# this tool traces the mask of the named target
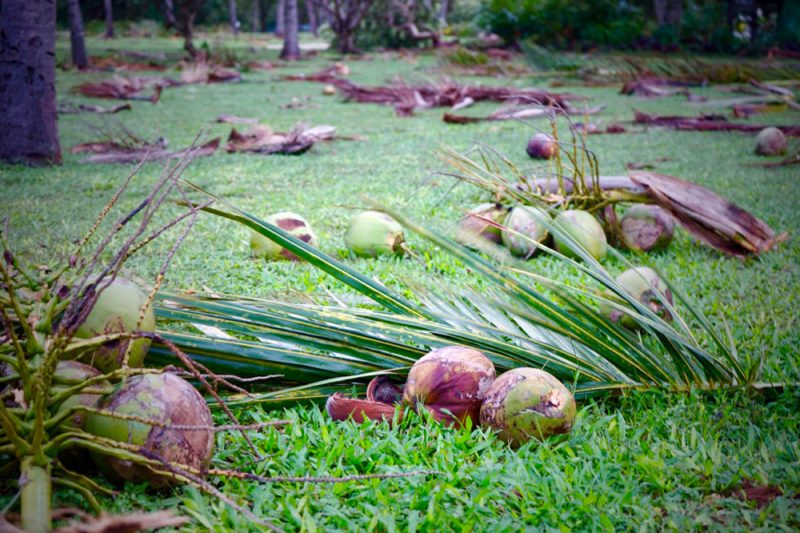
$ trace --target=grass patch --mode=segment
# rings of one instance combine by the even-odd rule
[[[340,475],[434,468],[440,474],[418,478],[326,485],[220,482],[220,488],[235,499],[252,503],[257,514],[288,529],[467,530],[541,528],[566,529],[796,529],[800,526],[797,391],[789,391],[772,403],[738,394],[669,396],[652,393],[581,405],[577,426],[569,436],[511,451],[485,432],[447,429],[412,416],[394,431],[383,425],[335,424],[313,405],[270,414],[256,408],[240,413],[244,419],[290,418],[295,423],[282,433],[271,429],[252,437],[267,458],[255,465],[237,435],[219,435],[215,465],[252,469],[262,475]],[[59,124],[63,149],[92,139],[86,121],[117,121],[141,135],[164,136],[175,149],[188,145],[201,130],[207,137],[227,135],[231,126],[212,123],[221,112],[256,117],[277,130],[287,130],[297,122],[334,125],[342,135],[364,135],[365,141],[319,145],[301,157],[219,154],[193,162],[184,176],[260,217],[281,210],[297,211],[311,222],[325,252],[346,259],[364,273],[395,286],[441,282],[457,288],[478,283],[456,260],[411,235],[409,240],[419,259],[360,259],[349,257],[342,239],[349,219],[365,194],[441,231],[451,231],[462,212],[483,200],[479,192],[435,173],[446,169],[434,154],[440,144],[464,151],[476,140],[492,145],[524,169],[542,169],[527,158],[523,148],[532,130],[516,121],[455,126],[442,123],[440,110],[420,111],[415,118],[397,119],[390,107],[343,103],[339,97],[323,97],[320,84],[279,81],[279,74],[316,70],[339,58],[326,54],[270,72],[246,72],[242,83],[167,89],[158,104],[133,102],[134,111],[108,117],[61,115]],[[765,256],[744,261],[728,259],[696,243],[682,230],[669,250],[648,258],[710,315],[726,322],[744,355],[769,354],[764,378],[774,381],[800,381],[800,245],[792,238]],[[746,165],[762,160],[753,155],[753,135],[653,130],[643,133],[590,137],[604,174],[623,174],[627,162],[660,162],[656,170],[703,184],[742,205],[778,230],[792,233],[800,221],[796,166],[771,170]],[[10,217],[14,248],[40,261],[66,253],[128,171],[128,166],[79,165],[77,157],[65,153],[63,165],[49,170],[0,166],[0,214]],[[249,257],[247,231],[215,217],[203,216],[173,263],[167,287],[209,289],[228,293],[326,301],[329,290],[346,301],[353,293],[305,264],[259,262]],[[129,486],[120,498],[106,502],[111,510],[176,507],[194,517],[197,528],[248,530],[242,518],[223,505],[188,489],[155,496],[143,486]],[[353,81],[374,85],[396,75],[416,81],[438,77],[436,56],[402,57],[378,53],[365,60],[348,61]],[[676,97],[646,101],[618,95],[616,88],[568,88],[609,106],[599,118],[604,123],[632,119],[632,108],[660,114],[694,114],[705,110]],[[171,39],[119,39],[111,42],[92,37],[87,44],[94,55],[109,48],[180,52],[181,42]],[[278,51],[266,49],[270,40],[208,36],[241,55],[276,60]],[[779,487],[783,495],[761,507],[734,494],[746,482]],[[75,102],[103,103],[68,94],[71,86],[109,74],[58,72],[58,98]],[[165,243],[147,250],[128,265],[143,280],[154,277]],[[539,272],[577,283],[581,280],[548,257],[530,263]],[[147,164],[125,205],[133,205],[161,170],[161,164]],[[501,80],[468,78],[465,82],[543,85],[542,78]],[[755,118],[775,124],[796,122],[797,113]],[[283,109],[293,98],[308,99],[309,109]],[[15,494],[9,484],[0,492],[0,504]],[[74,494],[57,492],[60,503],[74,502]],[[726,94],[708,87],[697,93],[722,97]],[[68,39],[59,39],[59,57],[67,50]],[[474,113],[492,110],[491,104],[480,104]]]

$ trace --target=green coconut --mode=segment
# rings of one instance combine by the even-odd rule
[[[482,426],[497,431],[500,438],[515,447],[522,445],[532,437],[541,440],[553,435],[568,433],[572,427],[576,414],[576,404],[573,396],[564,384],[550,374],[540,369],[528,368],[516,368],[505,373],[495,380],[487,392],[480,410],[480,421]]]
[[[631,248],[642,251],[654,251],[666,249],[672,241],[674,235],[675,225],[673,217],[666,211],[659,206],[639,204],[627,210],[620,221],[620,228],[626,245]]]
[[[402,254],[404,250],[403,245],[405,240],[402,226],[395,220],[387,214],[375,211],[365,211],[352,217],[345,238],[346,245],[354,254],[360,257],[374,257],[386,254]]]
[[[477,206],[472,209],[460,220],[457,231],[456,240],[462,244],[475,248],[490,244],[500,244],[502,240],[500,228],[490,222],[500,225],[507,215],[507,210],[498,204],[492,203],[485,203]]]
[[[607,252],[607,240],[602,226],[596,218],[589,212],[580,210],[569,210],[561,212],[554,221],[560,225],[562,229],[584,248],[598,261],[603,259]],[[559,252],[569,257],[579,258],[558,235],[554,235],[556,246]]]
[[[418,408],[422,407],[431,413],[435,419],[444,422],[462,424],[469,418],[476,425],[481,404],[485,395],[496,375],[494,365],[484,354],[475,349],[459,346],[448,346],[433,350],[418,360],[410,369],[403,392],[403,401]]]
[[[547,228],[543,223],[543,219],[548,216],[543,211],[527,206],[519,206],[512,209],[503,223],[506,229],[502,230],[502,241],[512,254],[519,257],[528,258],[532,257],[538,249],[532,241],[539,243],[543,243],[549,235]]]
[[[134,375],[99,403],[100,409],[123,415],[134,415],[144,419],[156,421],[160,425],[153,425],[138,421],[125,420],[102,414],[91,413],[86,422],[86,431],[96,436],[140,447],[149,456],[155,456],[164,461],[202,470],[208,466],[213,449],[214,433],[210,428],[213,424],[211,413],[204,399],[190,383],[171,373]],[[100,471],[112,482],[121,483],[126,481],[139,482],[145,481],[158,488],[174,485],[173,479],[158,474],[146,466],[112,457],[93,451],[92,458]]]
[[[117,278],[101,291],[86,319],[76,332],[76,337],[86,339],[102,335],[139,331],[152,333],[155,329],[155,317],[152,306],[148,306],[147,295],[133,282],[121,278]],[[152,342],[148,337],[109,342],[90,352],[81,354],[77,359],[98,369],[103,373],[108,373],[121,367],[126,350],[131,344],[128,359],[128,366],[135,368],[142,367],[147,352]],[[142,323],[137,326],[142,309],[145,309]],[[100,282],[97,287],[102,287],[106,282]]]
[[[616,278],[616,282],[632,297],[647,307],[660,317],[668,321],[673,318],[667,307],[662,301],[659,294],[671,305],[673,301],[671,292],[668,286],[652,268],[639,266],[626,270]],[[605,304],[600,310],[611,320],[629,328],[636,328],[636,322],[627,314],[620,310]]]
[[[788,146],[787,140],[785,134],[779,129],[775,127],[769,127],[760,131],[756,138],[756,144],[755,153],[759,155],[770,156],[783,155],[787,152]]]
[[[56,396],[88,379],[99,376],[101,373],[96,369],[86,364],[75,361],[65,360],[58,363],[53,379],[52,396]],[[56,413],[61,413],[78,406],[91,407],[97,407],[102,397],[98,392],[81,392],[71,396],[61,403]],[[86,414],[82,412],[77,412],[64,423],[67,426],[78,429],[83,429],[86,421]],[[109,386],[104,380],[91,388],[96,389]]]
[[[317,243],[316,236],[312,230],[309,223],[301,216],[295,213],[289,212],[281,212],[272,215],[266,218],[267,222],[280,228],[297,238],[315,247]],[[251,234],[250,245],[254,256],[270,260],[288,259],[286,260],[300,261],[299,257],[263,235],[254,232]]]

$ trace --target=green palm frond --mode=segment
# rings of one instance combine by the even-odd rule
[[[749,385],[756,377],[741,365],[734,347],[722,341],[710,322],[672,286],[681,308],[687,308],[700,330],[694,334],[672,305],[670,309],[677,322],[671,324],[627,294],[610,273],[555,222],[549,222],[551,232],[564,241],[580,259],[580,263],[546,247],[541,248],[594,281],[595,287],[573,287],[539,276],[517,262],[501,267],[461,245],[395,213],[389,213],[405,226],[454,256],[487,281],[488,290],[456,294],[417,290],[421,304],[415,304],[284,231],[248,213],[229,207],[231,211],[206,208],[210,213],[232,219],[273,240],[380,305],[374,309],[296,304],[236,296],[160,294],[155,304],[161,324],[168,324],[161,334],[194,359],[218,373],[246,376],[280,374],[267,391],[239,399],[243,402],[261,401],[271,403],[320,398],[335,389],[363,385],[375,373],[392,372],[402,376],[417,359],[435,347],[454,344],[475,347],[490,357],[500,371],[521,366],[545,368],[561,380],[572,385],[578,398],[634,389],[659,388],[669,390],[709,389]],[[625,310],[640,327],[632,332],[607,319],[596,307],[601,303]],[[155,345],[151,350],[160,363],[170,363],[171,351]]]

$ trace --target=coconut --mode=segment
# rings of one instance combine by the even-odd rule
[[[362,257],[374,257],[385,254],[402,254],[404,250],[403,245],[405,240],[402,226],[390,216],[376,211],[365,211],[352,217],[345,238],[346,246],[356,255]]]
[[[548,231],[543,222],[543,218],[547,216],[544,212],[528,206],[519,206],[512,209],[503,223],[506,229],[502,230],[502,241],[512,254],[519,257],[530,258],[538,249],[532,241],[543,243],[549,235]]]
[[[674,219],[668,212],[658,206],[638,204],[628,209],[620,220],[620,227],[625,244],[632,249],[643,251],[653,251],[666,249],[673,239],[675,227]]]
[[[755,153],[759,155],[769,156],[784,155],[787,151],[788,146],[786,137],[780,129],[773,127],[769,127],[760,131],[756,138],[756,144]]]
[[[616,278],[616,282],[632,297],[649,308],[656,314],[662,318],[669,321],[672,317],[668,309],[659,297],[659,293],[671,306],[673,301],[671,292],[668,286],[658,275],[654,270],[648,267],[635,267],[625,271]],[[611,321],[618,322],[627,328],[634,328],[637,324],[631,317],[620,310],[604,304],[601,310]]]
[[[558,144],[550,135],[543,133],[537,133],[531,137],[527,145],[526,150],[527,154],[532,158],[537,159],[551,159],[558,153]]]
[[[64,360],[59,362],[54,373],[52,391],[54,397],[86,380],[100,375],[99,371],[88,365],[75,361]],[[58,408],[57,412],[60,413],[77,406],[97,407],[103,395],[96,393],[83,391],[67,398]],[[86,421],[86,414],[82,412],[77,412],[63,424],[72,428],[83,429]],[[96,389],[110,385],[104,381],[92,387]]]
[[[460,220],[457,231],[456,240],[465,245],[477,248],[483,245],[490,244],[501,244],[501,231],[499,227],[488,222],[489,220],[500,225],[508,212],[499,204],[489,203],[485,203],[477,206],[472,209]]]
[[[291,212],[280,212],[267,217],[267,222],[280,228],[297,238],[313,246],[316,246],[316,237],[309,224],[302,216]],[[250,247],[252,249],[254,256],[270,260],[286,259],[297,261],[301,260],[297,256],[263,235],[253,232],[251,236]]]
[[[337,94],[336,93],[336,88],[335,86],[328,84],[330,85],[325,85],[323,89],[323,94],[328,96]]]
[[[95,413],[90,414],[86,423],[86,431],[96,436],[140,447],[146,455],[156,457],[168,463],[175,463],[201,470],[207,467],[210,461],[214,440],[214,432],[209,429],[213,424],[210,411],[204,399],[190,383],[170,373],[134,375],[99,403],[99,407],[105,411],[157,421],[159,426],[137,421],[125,420]],[[92,451],[92,458],[99,469],[109,480],[119,483],[126,481],[140,482],[145,481],[158,488],[174,484],[173,480],[153,472],[149,467]],[[171,428],[167,426],[199,426],[199,429]]]
[[[136,331],[141,311],[147,305],[142,322],[138,326],[138,331],[153,333],[155,329],[155,317],[152,306],[148,306],[147,295],[133,282],[117,277],[99,294],[93,307],[86,319],[76,332],[76,337],[87,339],[102,335]],[[120,367],[129,344],[131,345],[128,360],[128,365],[135,368],[143,366],[144,359],[151,343],[150,338],[137,338],[109,342],[88,353],[81,354],[78,359],[93,366],[104,373],[110,372]],[[102,287],[106,284],[102,280],[97,286]]]
[[[419,359],[410,369],[403,393],[403,401],[419,408],[424,406],[438,421],[462,424],[469,418],[477,425],[481,403],[487,390],[495,378],[495,369],[491,361],[478,350],[459,346],[449,346],[436,349]]]
[[[487,392],[480,410],[480,422],[483,427],[495,430],[500,438],[516,447],[526,442],[532,437],[542,440],[550,436],[569,432],[576,416],[576,405],[573,395],[558,379],[543,370],[531,368],[516,368],[501,375],[492,385]]]
[[[607,242],[605,234],[601,225],[591,213],[580,210],[568,210],[560,213],[555,220],[560,227],[592,255],[596,260],[601,260],[605,257],[607,250]],[[554,236],[557,249],[566,256],[576,258],[578,257],[559,236]]]

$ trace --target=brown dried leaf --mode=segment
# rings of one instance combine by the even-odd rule
[[[171,511],[159,511],[150,513],[134,513],[126,515],[111,515],[103,514],[96,518],[82,522],[74,523],[56,530],[55,533],[133,533],[141,531],[152,530],[168,527],[179,527],[189,523],[189,518],[177,516]]]

